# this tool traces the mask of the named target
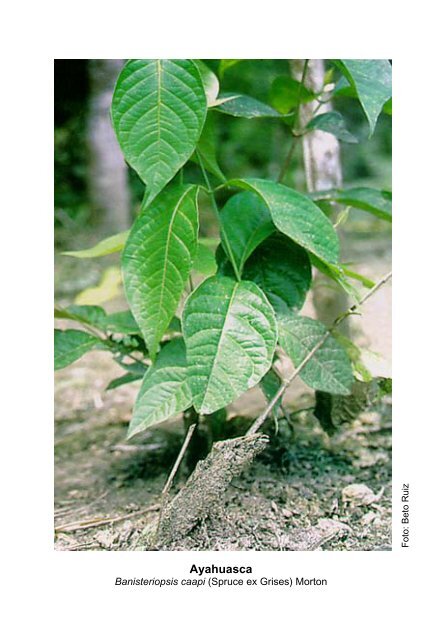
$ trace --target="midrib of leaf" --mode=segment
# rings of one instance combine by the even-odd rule
[[[212,376],[220,354],[222,344],[227,322],[232,304],[238,287],[240,282],[235,282],[234,287],[225,317],[223,325],[218,343],[217,350],[213,362],[210,373],[207,380],[206,388],[201,405],[202,407],[204,406],[208,390],[210,386]]]
[[[179,208],[182,204],[183,200],[191,190],[194,187],[190,186],[179,199],[175,208],[172,214],[168,228],[166,243],[166,247],[164,259],[164,265],[160,293],[159,307],[157,316],[161,315],[163,308],[163,301],[166,278],[166,271],[168,268],[168,263],[170,244],[170,240],[172,233],[173,224],[176,217],[179,212]],[[158,332],[155,332],[155,339],[159,338],[158,337]],[[151,354],[150,353],[151,357],[155,357],[155,354]],[[159,337],[161,338],[161,334]]]
[[[162,80],[162,63],[161,59],[158,59],[157,62],[158,85],[157,108],[157,154],[158,160],[160,155],[161,131],[161,102]]]

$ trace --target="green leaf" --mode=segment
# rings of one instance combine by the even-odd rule
[[[313,203],[311,199],[286,186],[267,180],[251,178],[249,179],[238,179],[230,181],[226,184],[252,191],[259,195],[267,206],[277,229],[319,258],[330,263],[337,263],[339,258],[339,240],[333,225],[320,209]]]
[[[218,79],[216,75],[205,63],[200,60],[195,60],[193,61],[196,65],[200,73],[204,88],[206,96],[207,106],[210,107],[214,105],[218,95],[219,89],[219,83]]]
[[[130,308],[141,330],[151,357],[155,358],[158,346],[175,313],[189,275],[197,248],[198,216],[196,199],[198,190],[197,185],[182,185],[166,190],[141,212],[134,224],[123,254],[122,263],[125,289]]]
[[[153,425],[164,421],[189,408],[192,403],[192,397],[188,380],[188,370],[186,360],[186,352],[183,339],[179,338],[171,341],[162,348],[155,364],[151,366],[145,375],[135,405],[127,437],[129,438]]]
[[[98,285],[93,287],[89,287],[85,289],[76,296],[75,301],[76,305],[100,305],[120,295],[121,291],[121,286],[122,279],[120,269],[114,266],[105,269]]]
[[[298,81],[288,76],[279,76],[273,81],[269,97],[270,104],[281,113],[287,115],[292,111],[300,104],[308,102],[315,98],[315,94],[304,85]]]
[[[197,250],[192,268],[197,272],[207,276],[210,276],[215,274],[217,270],[217,265],[214,253],[205,245],[200,242],[198,242]]]
[[[107,386],[105,391],[112,390],[119,387],[139,380],[143,378],[143,373],[132,373],[128,372],[122,376],[116,378],[111,381]]]
[[[392,222],[392,195],[390,191],[377,189],[366,187],[357,187],[359,188],[342,189],[338,189],[311,194],[312,199],[316,201],[327,200],[354,207],[355,208],[369,212],[381,219]]]
[[[282,384],[282,380],[276,371],[272,367],[265,375],[261,380],[259,384],[262,391],[267,401],[270,402],[278,391]],[[277,414],[282,402],[282,396],[276,403],[272,410],[272,414],[276,425],[277,425]]]
[[[129,310],[124,310],[126,311],[115,312],[107,316],[103,324],[103,328],[110,332],[128,334],[141,334],[140,329],[133,315]]]
[[[361,298],[359,292],[348,279],[342,266],[330,264],[319,259],[312,255],[311,258],[312,265],[325,275],[335,282],[350,296],[356,301],[359,302]]]
[[[106,318],[106,312],[102,307],[94,305],[71,305],[64,309],[58,308],[54,308],[54,317],[58,319],[67,319],[89,325],[90,325],[101,329]]]
[[[336,394],[347,395],[351,392],[352,385],[354,381],[351,364],[345,349],[330,335],[323,344],[304,367],[299,375],[304,382],[314,389]],[[295,366],[299,366],[306,357],[325,335],[327,330],[321,323],[310,318],[298,316],[283,317],[278,321],[279,337],[279,343],[290,358]]]
[[[370,371],[365,366],[363,362],[361,349],[351,340],[346,336],[334,330],[333,335],[337,342],[343,346],[347,353],[352,365],[354,375],[356,379],[359,379],[364,382],[370,382],[372,378]]]
[[[339,112],[333,111],[329,111],[329,112],[317,115],[307,124],[307,130],[321,130],[334,135],[338,139],[344,142],[351,143],[358,143],[358,139],[347,130],[345,121],[343,117]]]
[[[233,278],[213,276],[202,283],[188,298],[183,313],[183,333],[186,344],[190,386],[192,390],[194,407],[199,413],[206,414],[212,413],[236,399],[240,394],[257,384],[271,365],[277,337],[276,323],[273,309],[260,289],[252,282],[236,282]]]
[[[117,81],[112,104],[112,116],[114,128],[120,145],[127,161],[137,172],[146,185],[147,205],[156,197],[191,156],[195,148],[203,127],[207,108],[206,96],[200,73],[196,65],[190,60],[129,60],[124,67]]]
[[[56,329],[54,333],[54,363],[55,369],[60,369],[69,365],[77,360],[90,350],[97,348],[105,348],[104,343],[98,338],[90,334],[83,331],[70,329],[64,331]]]
[[[259,244],[275,231],[269,210],[261,198],[256,194],[249,192],[242,192],[231,197],[220,212],[221,242],[226,253],[239,275],[241,275],[245,262]]]
[[[245,118],[247,119],[269,117],[281,118],[283,115],[268,105],[252,97],[238,94],[225,93],[220,95],[215,108],[217,110],[232,116]]]
[[[370,136],[373,135],[378,117],[384,105],[392,97],[392,70],[391,65],[387,59],[342,59],[335,62],[353,88],[356,92],[369,124],[370,132]]]
[[[200,138],[197,145],[196,151],[192,156],[191,160],[198,164],[201,161],[205,169],[211,173],[222,182],[227,181],[219,166],[216,155],[216,140],[214,126],[214,114],[209,112]]]
[[[248,260],[245,266],[243,275],[244,279],[254,281],[263,291],[277,313],[287,313],[294,309],[298,310],[302,308],[311,283],[311,266],[307,252],[288,238],[278,235],[270,237],[259,247],[254,252]]]
[[[85,258],[93,258],[100,257],[121,251],[123,249],[129,234],[129,231],[125,231],[102,240],[92,247],[88,249],[83,250],[62,252],[62,255],[65,255],[82,259]]]

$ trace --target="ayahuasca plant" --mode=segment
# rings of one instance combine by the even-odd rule
[[[283,383],[274,365],[281,349],[297,368],[316,345],[320,345],[299,373],[305,383],[321,394],[322,414],[330,396],[350,395],[356,379],[368,381],[370,376],[360,363],[358,348],[336,332],[331,333],[318,321],[301,314],[312,280],[312,266],[328,276],[358,302],[359,295],[351,280],[359,280],[368,289],[374,284],[340,262],[340,245],[329,203],[366,210],[385,220],[391,220],[391,192],[365,188],[339,189],[305,195],[283,184],[284,170],[280,181],[244,176],[225,176],[217,161],[215,135],[219,113],[238,118],[274,118],[286,124],[288,133],[299,139],[314,129],[326,131],[345,143],[356,143],[341,114],[333,111],[313,116],[301,129],[299,115],[302,103],[326,99],[336,93],[358,99],[367,117],[371,136],[381,110],[391,111],[391,64],[386,60],[334,60],[321,92],[314,92],[288,75],[277,78],[272,86],[270,106],[246,95],[220,93],[219,77],[200,60],[128,60],[121,72],[114,91],[111,115],[115,133],[127,162],[145,183],[145,196],[138,216],[129,232],[108,238],[91,249],[70,254],[86,258],[122,251],[122,277],[130,311],[110,314],[95,305],[73,305],[64,309],[56,308],[56,317],[80,322],[82,329],[55,330],[55,367],[65,367],[93,348],[110,350],[125,372],[108,386],[112,388],[143,378],[129,428],[129,437],[192,407],[199,416],[217,413],[253,386],[260,385],[269,402]],[[211,241],[199,237],[199,200],[208,197],[219,222],[219,241],[215,252]],[[199,164],[201,178],[198,182],[184,180],[187,163]],[[226,69],[240,60],[223,60],[218,68],[220,78]],[[205,276],[196,288],[194,271]],[[273,412],[276,419],[279,403],[274,403]]]

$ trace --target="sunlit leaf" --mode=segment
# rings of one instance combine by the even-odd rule
[[[146,185],[146,206],[154,199],[192,155],[201,133],[206,115],[207,105],[205,91],[199,70],[192,60],[144,60],[136,59],[128,61],[121,72],[116,85],[112,105],[112,120],[118,140],[127,161],[137,172]]]
[[[190,273],[197,248],[198,216],[196,200],[198,189],[197,185],[180,185],[166,190],[141,212],[134,224],[124,250],[122,260],[125,289],[130,308],[141,330],[151,357],[155,358],[158,346],[176,311]]]
[[[130,231],[125,231],[102,240],[92,247],[88,249],[73,251],[62,252],[63,255],[79,258],[93,258],[100,257],[121,251],[124,247],[126,241]]]
[[[277,335],[274,311],[263,293],[254,283],[245,281],[239,282],[227,277],[213,276],[202,283],[187,299],[183,313],[183,333],[186,344],[190,386],[192,391],[194,408],[200,413],[206,414],[212,413],[234,400],[243,392],[256,385],[271,366]]]

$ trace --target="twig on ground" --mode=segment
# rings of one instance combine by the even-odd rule
[[[160,505],[157,503],[146,508],[120,516],[107,518],[99,518],[62,524],[55,528],[55,533],[65,532],[97,527],[107,524],[111,524],[141,515],[148,512],[158,510]]]

